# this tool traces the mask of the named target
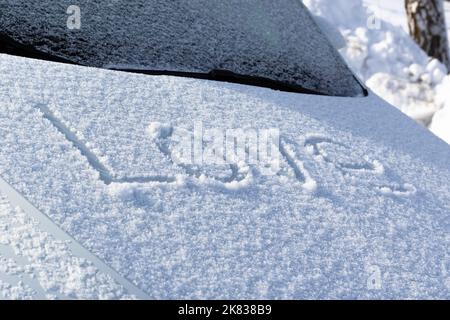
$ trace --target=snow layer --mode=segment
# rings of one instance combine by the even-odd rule
[[[436,113],[445,105],[441,102],[449,97],[440,93],[445,91],[435,89],[441,85],[445,85],[448,91],[448,82],[442,82],[447,73],[446,67],[435,60],[431,60],[415,43],[408,34],[403,1],[379,0],[341,0],[337,1],[325,0],[303,0],[312,12],[328,20],[339,28],[347,40],[347,47],[340,52],[354,71],[374,92],[412,118],[425,125],[429,126],[435,113],[438,118],[445,112]],[[450,122],[444,118],[433,121],[442,125],[433,125],[433,132],[450,143],[446,138],[450,129]]]
[[[0,194],[0,299],[106,299],[131,298],[121,286],[116,283],[108,275],[101,272],[88,260],[81,258],[72,252],[66,243],[54,237],[41,229],[40,225],[19,208],[14,208],[4,195]]]
[[[450,81],[450,75],[437,87],[437,97],[436,99],[438,104],[444,106],[434,116],[430,127],[431,131],[450,144]]]
[[[434,62],[427,70],[429,59],[402,28],[392,25],[388,22],[371,18],[370,12],[363,5],[361,0],[344,1],[333,3],[333,10],[326,10],[331,2],[327,0],[310,0],[305,2],[312,11],[336,23],[347,40],[347,47],[341,51],[344,57],[351,67],[366,83],[372,90],[410,116],[425,123],[429,123],[432,116],[438,107],[434,105],[434,97],[433,86],[443,80],[446,70]],[[345,12],[343,16],[338,13]]]
[[[334,98],[278,92],[268,89],[201,80],[159,76],[145,76],[58,64],[0,55],[0,170],[2,177],[85,247],[154,298],[450,298],[449,264],[450,232],[450,147],[373,95],[365,98]],[[273,176],[261,175],[257,167],[241,165],[238,169],[247,179],[245,184],[235,188],[225,188],[226,167],[182,167],[174,161],[170,131],[179,130],[190,131],[200,120],[205,128],[278,128],[281,133],[281,171]],[[232,174],[229,183],[240,183],[239,174]],[[102,179],[105,171],[113,178],[109,181]]]
[[[446,106],[445,107],[437,112],[433,118],[433,120],[430,127],[431,131],[444,140],[450,143],[450,107]]]

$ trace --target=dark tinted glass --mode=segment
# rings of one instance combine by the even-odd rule
[[[0,0],[0,26],[3,39],[8,37],[28,47],[84,65],[120,69],[130,69],[207,74],[212,70],[226,70],[238,75],[263,78],[293,87],[303,88],[327,95],[344,96],[361,96],[364,90],[332,46],[321,32],[300,0],[115,0],[79,0],[75,3],[80,9],[81,29],[69,29],[67,22],[77,12],[66,10],[75,2],[67,1],[29,0],[25,1],[9,0]]]

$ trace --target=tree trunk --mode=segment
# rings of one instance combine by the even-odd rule
[[[408,19],[408,23],[410,34],[419,45],[428,55],[441,61],[447,68],[450,72],[450,63],[447,33],[445,19],[445,14],[442,0],[405,0],[405,5]]]

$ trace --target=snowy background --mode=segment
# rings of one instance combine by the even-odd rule
[[[341,50],[342,55],[354,71],[374,92],[412,118],[426,126],[439,137],[450,144],[450,89],[450,78],[445,67],[438,61],[429,58],[409,36],[403,0],[304,0],[305,5],[316,15],[321,16],[337,26],[346,39],[347,47]],[[445,2],[447,17],[447,24],[449,27],[450,15],[450,4]]]

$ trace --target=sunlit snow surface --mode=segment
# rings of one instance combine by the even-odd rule
[[[71,249],[69,243],[58,238],[53,234],[45,231],[42,225],[18,207],[14,207],[4,194],[0,192],[0,299],[133,299],[132,295],[127,294],[126,290],[112,279],[109,274],[101,271],[88,259],[81,257]]]
[[[137,75],[37,61],[0,55],[0,175],[82,245],[154,298],[450,298],[450,147],[373,95],[366,98],[335,98],[279,92],[261,88],[201,80]],[[230,184],[220,179],[224,168],[197,168],[208,177],[204,179],[172,161],[169,142],[163,150],[149,133],[149,125],[159,124],[174,130],[190,130],[200,120],[206,128],[279,128],[281,135],[282,175],[262,176],[256,168],[246,168],[246,183]],[[105,182],[100,173],[105,171],[111,179]]]

